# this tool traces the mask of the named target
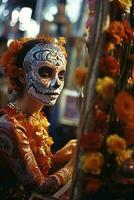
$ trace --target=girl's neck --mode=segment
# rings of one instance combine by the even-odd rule
[[[40,112],[43,107],[43,104],[31,96],[30,95],[26,95],[24,96],[23,97],[23,98],[16,100],[15,104],[18,109],[25,113],[28,113],[32,115],[34,112]]]

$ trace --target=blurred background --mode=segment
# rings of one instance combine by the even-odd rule
[[[76,138],[77,126],[79,118],[79,92],[73,81],[73,74],[74,70],[78,67],[86,67],[88,62],[85,42],[86,32],[86,28],[85,24],[87,19],[88,11],[86,4],[86,0],[0,0],[0,55],[5,50],[12,40],[25,36],[32,37],[36,36],[40,33],[51,36],[56,37],[62,36],[66,37],[67,41],[67,45],[66,46],[68,54],[68,58],[67,71],[65,81],[65,86],[61,95],[58,101],[54,107],[50,108],[43,108],[46,114],[50,123],[51,123],[50,129],[50,133],[53,138],[55,143],[53,147],[53,151],[55,151],[62,147],[67,141],[71,139]],[[5,76],[3,71],[0,69],[0,107],[1,107],[11,101],[12,97],[7,94],[7,85],[8,81]]]

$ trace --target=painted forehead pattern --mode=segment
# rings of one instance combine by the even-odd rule
[[[24,59],[23,64],[23,69],[27,71],[29,67],[32,68],[30,67],[34,68],[36,66],[37,62],[45,61],[55,66],[59,67],[66,67],[66,60],[64,55],[62,51],[58,46],[51,44],[46,44],[40,43],[38,44],[29,50]]]

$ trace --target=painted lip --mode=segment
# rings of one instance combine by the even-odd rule
[[[60,94],[57,92],[44,92],[44,93],[37,90],[37,88],[33,85],[35,84],[31,84],[29,88],[33,87],[35,91],[39,94],[43,95],[56,96]]]

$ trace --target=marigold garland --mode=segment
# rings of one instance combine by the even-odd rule
[[[50,148],[53,143],[53,142],[52,138],[48,135],[48,128],[49,124],[46,118],[41,112],[32,114],[29,118],[25,113],[20,112],[18,113],[15,107],[14,107],[10,105],[8,106],[6,106],[4,110],[11,118],[15,126],[23,127],[20,129],[24,130],[26,135],[31,149],[40,168],[44,177],[47,177],[49,169],[50,169],[51,165],[51,159],[52,155],[51,150]]]

